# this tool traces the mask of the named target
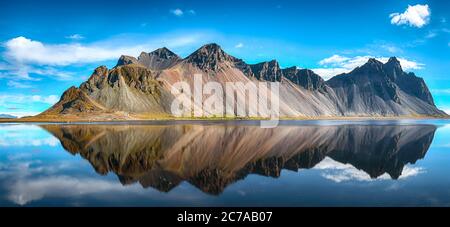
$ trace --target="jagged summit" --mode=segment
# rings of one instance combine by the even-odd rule
[[[149,53],[143,52],[141,53],[139,58],[137,59],[142,59],[140,58],[148,55],[149,56],[155,56],[162,59],[168,59],[166,60],[173,59],[181,59],[179,56],[167,48],[165,47],[161,47],[163,48],[159,48]]]
[[[207,44],[203,46],[190,55],[185,59],[186,62],[191,63],[195,65],[199,68],[206,71],[211,70],[215,71],[221,67],[221,63],[225,63],[228,62],[233,63],[237,61],[238,59],[229,55],[223,51],[221,47],[218,44],[212,43],[211,44]]]
[[[166,69],[174,65],[179,62],[181,58],[173,52],[168,49],[169,48],[164,47],[155,50],[149,53],[143,52],[142,52],[138,58],[139,63],[144,66],[154,70],[161,70]]]
[[[294,66],[294,67],[287,68],[282,70],[283,74],[284,78],[285,77],[296,84],[308,90],[313,91],[317,90],[322,92],[325,91],[326,84],[324,80],[318,75],[311,70],[307,69],[300,69]]]
[[[395,57],[390,57],[387,63],[391,63],[400,64],[400,61]]]
[[[139,64],[138,60],[134,57],[126,55],[122,55],[119,59],[116,65],[117,66],[127,65],[132,64]]]
[[[282,76],[283,74],[279,64],[276,60],[270,60],[272,61],[258,63],[256,64],[250,65],[250,67],[254,75],[258,80],[262,80],[275,82],[276,81],[281,81]]]

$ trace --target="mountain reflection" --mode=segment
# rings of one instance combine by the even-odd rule
[[[244,178],[250,174],[279,177],[282,169],[295,170],[312,168],[327,157],[344,164],[350,164],[356,168],[365,172],[372,178],[376,178],[386,173],[393,179],[399,179],[406,164],[415,162],[424,157],[433,139],[437,127],[430,125],[416,125],[412,126],[386,125],[282,126],[271,129],[265,129],[249,125],[226,125],[222,124],[202,125],[186,125],[176,124],[172,125],[45,125],[41,126],[59,139],[64,149],[73,154],[79,154],[91,164],[99,174],[115,173],[123,185],[139,182],[145,188],[152,187],[165,192],[169,191],[185,180],[206,193],[218,195],[230,184]]]

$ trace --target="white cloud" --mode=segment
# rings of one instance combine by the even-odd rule
[[[84,39],[85,37],[79,34],[72,34],[74,35],[66,36],[67,39],[78,40]]]
[[[244,46],[244,44],[243,43],[239,43],[235,45],[235,48],[243,48]]]
[[[113,58],[121,55],[121,52],[125,52],[123,49],[117,49],[109,50],[104,48],[92,46],[84,46],[80,44],[46,44],[23,37],[18,37],[7,41],[5,45],[6,50],[5,55],[8,59],[14,60],[20,63],[34,63],[42,65],[68,65],[74,63],[83,63],[87,62],[100,61]]]
[[[334,55],[319,61],[319,65],[323,67],[312,69],[314,72],[321,76],[326,80],[330,79],[332,77],[343,73],[347,73],[358,67],[363,65],[371,58],[375,58],[381,62],[386,63],[389,59],[389,57],[381,57],[365,56],[347,57],[339,55]],[[404,71],[422,69],[424,66],[424,64],[403,58],[398,58],[402,67]]]
[[[394,13],[390,14],[391,22],[391,24],[400,25],[407,25],[420,28],[429,23],[431,13],[428,5],[422,5],[418,4],[413,6],[409,5],[408,6],[408,7],[404,13]]]
[[[83,45],[78,43],[62,44],[48,44],[26,38],[22,36],[8,40],[5,44],[6,52],[2,55],[11,62],[56,66],[64,66],[72,64],[98,62],[108,60],[116,60],[123,54],[137,56],[142,50],[150,50],[158,48],[162,46],[177,47],[188,45],[194,43],[198,43],[204,35],[202,34],[191,34],[182,36],[170,37],[164,36],[148,40],[142,44],[132,45],[125,45],[121,44],[104,42],[100,43],[93,43],[89,45]]]
[[[15,88],[31,88],[32,86],[28,84],[23,83],[15,81],[8,81],[7,84],[7,86]]]
[[[188,11],[188,13],[192,15],[196,15],[196,11],[191,9],[191,10]]]
[[[177,9],[171,10],[172,11],[170,12],[176,16],[180,16],[178,17],[183,16],[184,13],[183,10],[182,10],[178,8]]]
[[[319,62],[320,65],[334,64],[338,64],[349,60],[349,58],[338,55],[334,55],[332,56],[324,59]]]

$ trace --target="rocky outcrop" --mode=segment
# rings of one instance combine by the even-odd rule
[[[163,70],[171,67],[180,61],[181,61],[181,58],[177,55],[168,49],[164,47],[156,50],[150,53],[142,52],[138,58],[138,62],[142,65],[149,68],[153,70]]]
[[[64,149],[73,154],[78,154],[89,162],[99,174],[104,175],[111,172],[117,175],[122,184],[140,183],[144,187],[153,187],[161,191],[169,191],[185,180],[208,194],[219,195],[227,186],[252,174],[278,178],[284,169],[294,171],[313,168],[327,158],[345,164],[349,164],[362,171],[357,176],[367,176],[367,179],[374,178],[387,174],[393,179],[398,179],[402,174],[404,167],[408,164],[413,164],[424,157],[433,139],[436,127],[431,125],[345,125],[323,126],[281,126],[271,129],[264,129],[257,126],[245,125],[186,125],[182,124],[162,125],[65,125],[52,124],[41,126],[59,139]]]
[[[125,55],[122,55],[119,59],[116,65],[119,66],[133,64],[139,64],[138,60],[134,57]]]
[[[283,75],[282,71],[277,61],[275,60],[271,60],[273,61],[258,63],[259,64],[250,65],[251,70],[254,76],[259,80],[261,80],[273,82],[280,82]]]
[[[291,67],[282,70],[283,76],[285,77],[296,84],[308,90],[313,91],[318,91],[325,92],[326,90],[326,84],[324,80],[318,75],[313,72],[312,70],[304,69],[299,69],[296,67]]]

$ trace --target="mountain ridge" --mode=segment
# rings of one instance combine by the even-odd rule
[[[356,68],[350,72],[335,76],[326,81],[311,70],[292,67],[282,69],[276,60],[252,64],[248,64],[244,61],[228,54],[216,43],[204,45],[185,58],[180,57],[168,49],[164,47],[148,53],[142,52],[138,58],[122,55],[113,69],[107,69],[104,65],[96,68],[90,78],[79,86],[78,97],[72,97],[68,98],[63,95],[58,103],[38,116],[43,117],[59,116],[73,117],[93,112],[113,115],[118,113],[139,118],[145,118],[164,115],[171,116],[170,105],[175,97],[169,92],[176,82],[186,82],[193,86],[193,74],[202,74],[203,82],[217,82],[223,85],[228,82],[256,82],[261,81],[280,82],[280,117],[312,118],[317,117],[389,117],[412,116],[448,116],[435,106],[433,98],[424,80],[413,73],[404,72],[397,58],[391,57],[386,64],[372,58],[365,64]],[[245,94],[245,90],[238,92]]]

